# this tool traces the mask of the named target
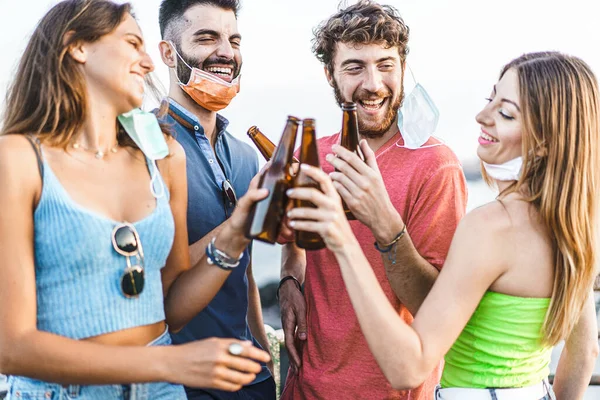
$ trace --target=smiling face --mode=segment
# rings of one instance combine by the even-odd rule
[[[178,48],[180,56],[189,66],[178,60],[177,65],[177,74],[181,83],[188,83],[191,73],[190,67],[201,69],[229,82],[239,75],[242,62],[240,47],[242,38],[237,29],[237,20],[233,11],[210,5],[196,5],[188,9],[183,16],[185,26],[182,31]]]
[[[374,138],[380,137],[386,134],[390,129],[394,129],[398,111],[403,99],[403,65],[400,59],[397,47],[386,48],[378,44],[366,44],[338,43],[333,61],[333,76],[325,69],[330,85],[334,88],[336,99],[340,104],[346,101],[352,101],[357,103],[359,127],[361,135]]]
[[[154,65],[146,50],[140,29],[137,23],[130,14],[126,14],[123,20],[114,31],[91,43],[83,43],[72,51],[73,58],[81,63],[85,77],[88,90],[89,98],[97,98],[102,97],[109,98],[119,113],[124,113],[142,105],[144,94],[144,78],[146,74],[154,70]]]
[[[104,98],[109,100],[119,114],[141,106],[144,93],[144,77],[155,68],[152,61],[146,52],[141,32],[137,23],[128,12],[115,30],[90,43],[86,42],[73,46],[70,52],[71,56],[82,65],[82,70],[85,77],[89,98],[93,99]]]
[[[509,69],[496,84],[485,108],[475,117],[481,128],[479,140],[478,155],[481,160],[489,164],[502,164],[522,155],[522,119],[520,103],[519,81],[517,74],[513,69]]]

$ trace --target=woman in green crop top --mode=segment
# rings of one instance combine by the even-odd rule
[[[346,221],[336,188],[345,187],[341,193],[354,195],[380,179],[374,154],[363,139],[361,145],[366,164],[345,149],[334,146],[336,172],[328,176],[314,168],[302,166],[308,175],[320,183],[323,193],[310,189],[294,189],[289,196],[298,199],[310,199],[317,209],[294,209],[288,214],[293,229],[318,232],[337,258],[349,296],[368,344],[379,365],[394,388],[403,389],[418,386],[445,355],[445,368],[435,399],[551,399],[553,394],[547,383],[551,348],[562,339],[567,340],[553,384],[558,399],[580,399],[587,386],[598,351],[595,313],[591,292],[595,275],[598,199],[600,195],[600,101],[597,81],[589,67],[580,59],[555,52],[525,54],[505,65],[484,109],[475,117],[480,126],[478,153],[487,183],[496,185],[500,193],[497,200],[472,211],[461,222],[456,232],[444,266],[426,298],[420,303],[412,326],[403,322],[388,301]],[[409,268],[401,255],[416,251],[408,239],[411,226],[410,216],[401,215],[404,223],[395,241],[389,244],[377,243],[388,272],[401,273],[402,269]],[[395,293],[404,304],[402,291],[396,288]]]

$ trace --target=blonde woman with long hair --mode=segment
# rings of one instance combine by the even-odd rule
[[[391,384],[398,389],[416,387],[445,355],[445,366],[435,399],[552,399],[554,395],[547,381],[552,346],[566,339],[554,382],[557,399],[582,399],[598,353],[596,320],[592,292],[596,259],[599,170],[599,98],[597,80],[588,66],[580,59],[555,52],[524,54],[504,67],[485,108],[475,117],[481,128],[478,152],[488,181],[497,185],[500,193],[496,200],[470,212],[461,222],[455,234],[445,265],[429,294],[422,303],[411,327],[401,320],[388,302],[354,236],[344,215],[336,189],[342,186],[341,173],[332,173],[330,178],[321,171],[303,165],[306,173],[320,183],[323,193],[310,189],[293,189],[291,198],[311,200],[316,209],[299,208],[289,211],[290,224],[294,229],[318,232],[337,257],[349,296],[372,353]],[[374,155],[363,141],[361,146],[366,158],[366,165],[342,148],[333,146],[338,158],[327,157],[336,168],[348,175],[350,168],[378,170]],[[377,244],[390,272],[397,258],[404,256],[403,238],[411,234],[405,226],[393,244]]]

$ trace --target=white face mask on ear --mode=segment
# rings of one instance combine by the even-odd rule
[[[165,158],[169,153],[168,145],[156,117],[153,113],[145,112],[139,109],[135,109],[131,111],[118,116],[119,121],[126,132],[144,154],[152,163],[154,167],[151,173],[150,191],[156,199],[164,196],[164,186],[159,176],[156,160]],[[159,190],[154,187],[156,182],[158,184]]]
[[[402,107],[398,110],[398,126],[404,142],[404,146],[398,146],[413,150],[421,148],[426,143],[436,130],[439,119],[439,110],[427,92],[420,83],[416,83],[415,87],[408,96],[404,99]],[[414,81],[416,81],[409,65],[408,68]],[[424,148],[436,146],[441,144],[435,144]]]
[[[489,164],[482,161],[485,170],[488,176],[498,181],[515,181],[519,180],[523,163],[523,158],[520,156],[501,164]]]

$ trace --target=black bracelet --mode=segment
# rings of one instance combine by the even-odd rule
[[[279,300],[279,293],[280,289],[282,286],[282,284],[288,280],[293,280],[297,287],[300,292],[302,292],[302,287],[298,279],[291,275],[288,275],[286,276],[280,280],[276,293],[276,299]]]
[[[402,237],[406,232],[407,224],[406,226],[406,222],[403,228],[393,240],[388,244],[380,247],[377,242],[375,240],[374,245],[378,251],[382,253],[386,253],[390,251],[392,249],[393,245],[397,243]]]

